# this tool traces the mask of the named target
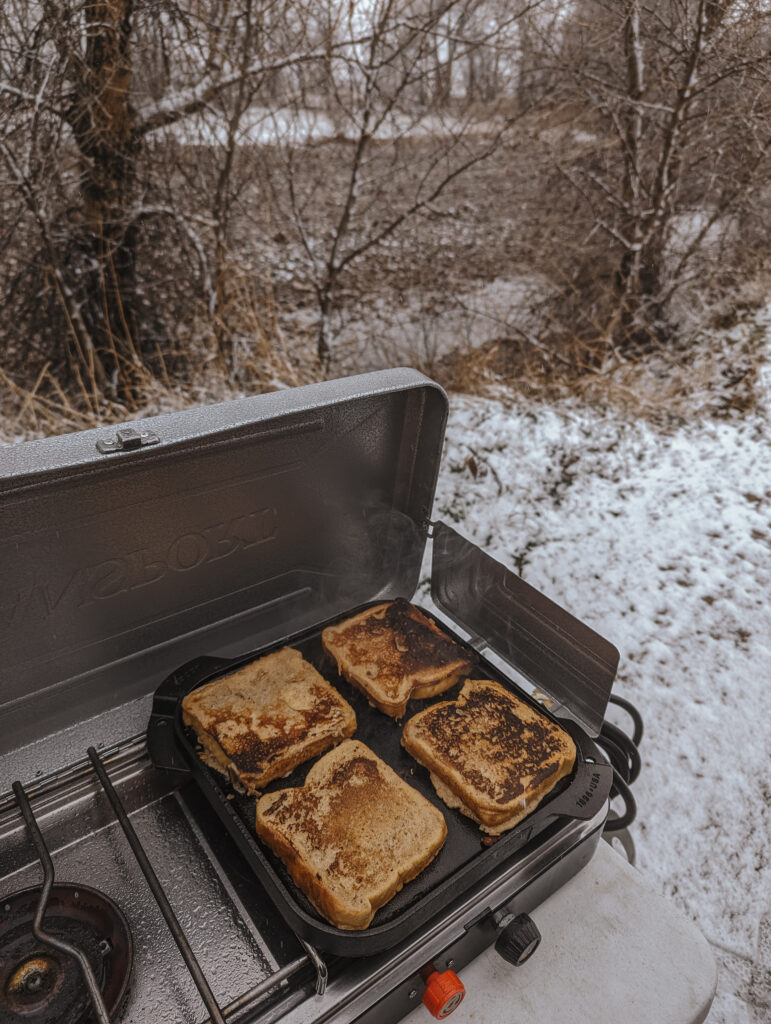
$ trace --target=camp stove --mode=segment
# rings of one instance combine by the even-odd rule
[[[446,525],[430,519],[447,409],[442,389],[416,372],[396,369],[137,422],[115,431],[95,430],[0,450],[0,646],[0,1024],[113,1022],[117,1023],[397,1021],[423,1001],[434,1016],[448,1016],[464,995],[456,973],[491,943],[513,965],[531,955],[539,939],[527,914],[590,861],[605,824],[613,770],[594,740],[602,723],[619,655],[610,644]],[[428,605],[443,626],[475,650],[481,671],[533,702],[533,688],[575,740],[580,753],[572,777],[511,832],[487,846],[474,825],[443,806],[417,768],[411,782],[444,810],[450,836],[433,865],[381,910],[365,932],[344,932],[321,919],[266,854],[249,827],[249,813],[187,749],[178,704],[189,689],[279,645],[295,643],[312,658],[321,627],[370,602],[399,596]],[[400,756],[372,710],[363,737],[393,763]],[[430,593],[417,593],[427,542],[431,543]]]

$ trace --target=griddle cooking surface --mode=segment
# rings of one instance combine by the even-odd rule
[[[402,726],[411,716],[435,703],[457,698],[463,684],[463,680],[435,698],[409,701],[404,719],[395,720],[370,705],[364,695],[340,676],[333,661],[322,648],[321,630],[286,644],[299,650],[354,708],[358,726],[353,737],[367,745],[405,781],[416,789],[442,812],[449,831],[444,846],[428,867],[399,891],[392,899],[376,912],[370,928],[387,924],[396,919],[423,896],[444,882],[475,857],[485,852],[485,872],[499,859],[494,852],[500,841],[484,844],[485,835],[471,819],[444,804],[436,794],[427,770],[416,762],[401,745]],[[216,788],[226,795],[230,805],[261,849],[296,902],[309,914],[319,917],[318,913],[293,881],[281,861],[257,838],[254,826],[257,798],[236,793],[219,773],[207,767],[206,771]],[[289,776],[270,783],[262,792],[268,793],[287,788],[302,786],[308,773],[320,755],[298,766]],[[498,681],[525,700],[532,701],[488,663],[474,655],[478,665],[469,672],[469,678],[490,678]],[[530,833],[525,819],[520,842],[512,841],[513,835],[506,836],[505,852],[507,857],[527,842]],[[541,807],[570,785],[570,777],[559,781]],[[198,746],[194,732],[188,728],[185,733],[192,747]],[[268,648],[254,658],[268,653]]]

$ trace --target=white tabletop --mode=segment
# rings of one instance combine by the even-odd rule
[[[708,945],[697,928],[670,903],[654,891],[645,878],[606,843],[601,841],[590,864],[530,914],[542,934],[542,942],[530,960],[514,969],[491,948],[458,973],[466,988],[466,999],[451,1016],[452,1024],[698,1024],[706,1018],[716,988],[716,965]],[[428,1024],[433,1018],[422,1005],[404,1020],[410,1024]]]

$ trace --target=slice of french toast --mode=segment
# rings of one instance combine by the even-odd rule
[[[445,803],[472,818],[486,833],[499,834],[513,827],[534,810],[559,781],[571,772],[576,759],[576,747],[570,735],[553,721],[498,683],[490,680],[467,680],[457,700],[437,703],[409,719],[403,730],[402,744],[417,761],[429,770],[436,792]]]
[[[271,781],[289,774],[294,768],[353,734],[356,728],[356,715],[346,700],[293,648],[283,648],[191,692],[182,701],[183,723],[193,729],[201,746],[201,757],[209,765],[230,778],[234,785],[249,793],[256,793]]]
[[[338,624],[326,628],[322,634],[322,643],[328,654],[335,659],[339,672],[350,683],[362,691],[373,705],[387,715],[398,718],[405,714],[408,700],[426,698],[442,693],[465,677],[474,663],[473,655],[449,637],[426,615],[406,600],[398,599],[374,606]]]
[[[442,813],[361,742],[348,739],[313,764],[303,786],[271,792],[257,801],[256,834],[282,859],[295,883],[324,917],[338,928],[360,930],[369,926],[377,909],[387,903],[404,885],[426,868],[442,847],[448,832]]]

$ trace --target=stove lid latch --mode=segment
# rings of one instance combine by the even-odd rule
[[[101,439],[96,442],[96,448],[102,454],[110,454],[136,450],[159,443],[161,438],[155,433],[148,431],[140,432],[132,428],[125,427],[117,430],[114,439]]]

